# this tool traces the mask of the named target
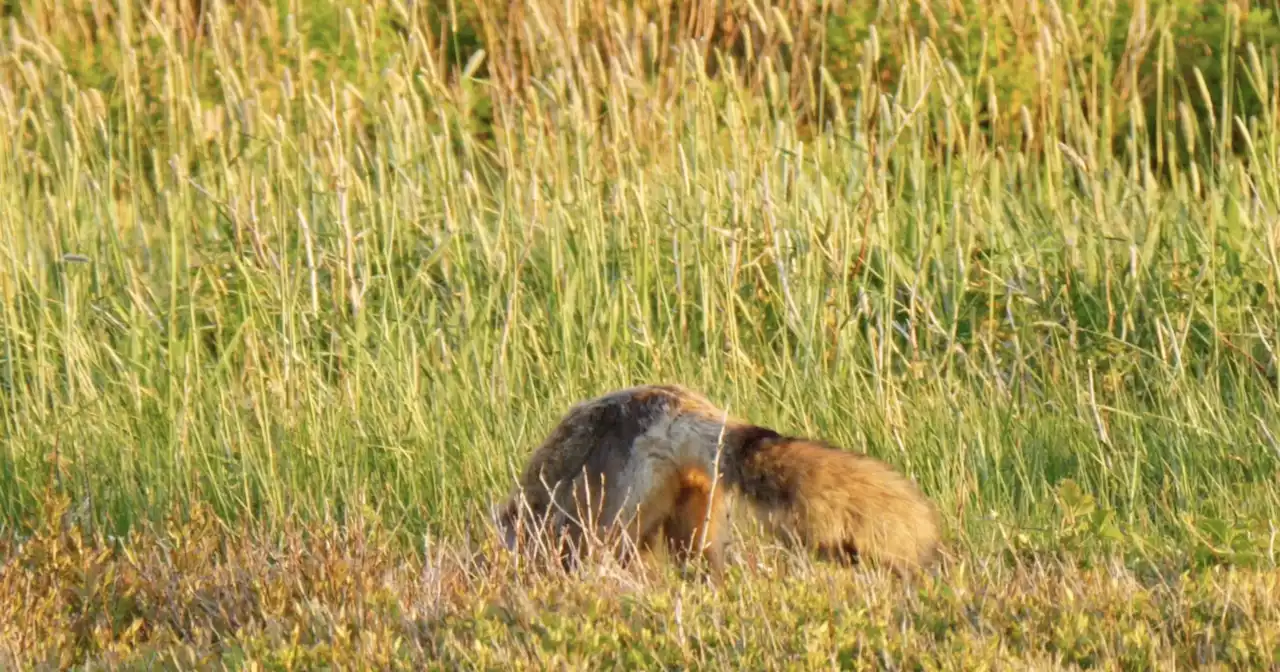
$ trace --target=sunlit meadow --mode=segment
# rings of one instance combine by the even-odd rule
[[[1280,317],[1280,23],[1275,2],[1070,2],[1006,0],[840,2],[428,2],[323,0],[138,2],[31,0],[0,5],[0,667],[447,668],[991,669],[1273,667],[1280,656],[1280,577],[1275,564],[1280,467],[1276,348]],[[542,571],[496,548],[487,517],[529,452],[573,401],[641,382],[678,382],[700,390],[741,418],[877,455],[913,476],[944,513],[946,554],[936,572],[913,581],[826,566],[743,533],[726,584],[716,588],[664,568]]]

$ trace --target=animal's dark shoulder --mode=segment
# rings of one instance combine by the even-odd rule
[[[792,481],[792,472],[778,464],[769,448],[789,438],[768,427],[746,425],[731,429],[729,441],[736,451],[733,459],[726,463],[726,475],[730,481],[745,491],[756,503],[771,507],[785,507],[793,505],[795,494],[795,485]]]
[[[736,445],[744,456],[758,451],[768,442],[787,439],[782,435],[771,428],[755,425],[745,425],[733,429],[729,432],[731,442]]]

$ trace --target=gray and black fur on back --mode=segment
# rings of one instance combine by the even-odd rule
[[[604,474],[616,473],[621,464],[630,459],[635,440],[663,417],[671,414],[680,401],[679,389],[668,386],[644,386],[619,390],[573,405],[530,456],[518,480],[517,490],[504,503],[497,513],[499,526],[509,535],[517,517],[523,512],[537,518],[548,516],[552,505],[570,496],[569,490],[576,479],[586,475],[589,486],[600,491]]]

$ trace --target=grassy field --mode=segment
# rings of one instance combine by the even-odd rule
[[[1280,577],[1275,560],[1280,481],[1277,333],[1280,318],[1280,54],[1275,3],[1232,3],[1209,19],[1188,19],[1193,3],[898,2],[840,12],[824,3],[731,3],[719,18],[690,3],[639,2],[622,11],[591,2],[207,1],[201,21],[172,3],[29,0],[0,10],[0,595],[0,659],[3,668],[473,668],[990,669],[1273,667],[1280,659]],[[678,382],[699,389],[740,417],[880,456],[913,476],[943,510],[948,557],[935,574],[913,582],[835,568],[745,540],[722,590],[681,579],[666,567],[639,574],[603,565],[572,576],[541,573],[494,549],[486,512],[569,403],[639,382]]]

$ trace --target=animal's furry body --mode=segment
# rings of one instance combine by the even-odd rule
[[[699,393],[674,385],[647,385],[615,391],[574,405],[530,457],[515,489],[497,511],[497,522],[508,547],[515,547],[529,521],[543,521],[542,532],[561,533],[573,544],[589,529],[599,532],[623,532],[642,551],[664,543],[684,560],[697,552],[719,573],[728,532],[728,509],[723,495],[741,496],[775,534],[829,558],[882,563],[906,572],[932,562],[938,545],[939,523],[936,508],[911,481],[881,461],[804,438],[782,436],[774,431],[727,415]]]

